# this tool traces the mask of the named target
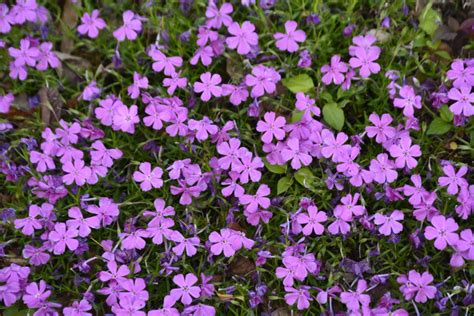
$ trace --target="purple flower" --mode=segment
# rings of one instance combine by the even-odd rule
[[[331,61],[330,65],[326,64],[321,67],[321,73],[325,75],[323,75],[322,80],[325,85],[329,85],[333,82],[334,84],[339,85],[343,83],[344,77],[343,73],[345,73],[349,70],[347,64],[341,61],[341,57],[339,55],[335,55],[331,57]]]
[[[285,287],[285,291],[287,292],[285,295],[285,300],[288,305],[292,305],[297,304],[297,309],[299,310],[303,310],[309,308],[310,304],[310,300],[311,302],[313,300],[309,292],[309,287],[307,286],[300,286],[299,288],[287,287]]]
[[[80,301],[74,301],[72,305],[63,309],[63,312],[65,316],[90,316],[94,315],[92,313],[88,313],[88,311],[92,310],[92,306],[91,305],[87,300],[83,299]]]
[[[71,251],[75,251],[79,244],[78,239],[74,239],[79,235],[77,228],[73,227],[68,227],[63,223],[56,223],[54,226],[54,231],[50,232],[48,238],[53,244],[53,250],[54,254],[64,254],[66,247]]]
[[[40,54],[40,50],[36,47],[32,47],[31,41],[25,38],[25,39],[20,40],[20,46],[17,50],[17,48],[9,47],[8,51],[11,57],[15,58],[14,64],[16,67],[20,67],[28,65],[29,66],[34,67]]]
[[[398,222],[404,219],[404,215],[401,211],[395,210],[388,216],[378,213],[374,215],[374,223],[380,226],[378,229],[382,235],[389,236],[393,233],[393,234],[397,234],[403,230],[403,225]]]
[[[245,83],[248,87],[252,87],[251,93],[252,97],[257,98],[264,95],[266,93],[270,94],[276,91],[276,85],[281,79],[280,74],[272,68],[261,65],[256,65],[252,70],[252,74],[246,75],[245,79]]]
[[[403,275],[397,278],[397,282],[402,285],[400,288],[400,290],[403,294],[406,300],[410,300],[414,297],[416,302],[421,303],[425,303],[429,299],[433,299],[437,291],[435,286],[430,285],[433,280],[433,276],[428,272],[424,272],[421,274],[414,270],[411,270],[408,275],[409,276]]]
[[[299,224],[303,224],[304,226],[302,231],[305,236],[310,236],[313,232],[317,235],[322,235],[324,231],[324,226],[319,223],[327,221],[327,214],[323,211],[318,211],[318,208],[315,206],[310,206],[307,211],[307,213],[301,213],[297,216],[297,220]]]
[[[455,232],[460,228],[453,218],[446,218],[442,215],[437,215],[439,216],[434,216],[431,220],[431,226],[427,226],[425,229],[424,236],[429,240],[435,240],[434,245],[436,249],[441,250],[445,249],[448,244],[452,246],[456,245],[459,239],[459,235]]]
[[[87,34],[87,36],[91,38],[95,38],[99,35],[99,31],[105,28],[106,24],[104,20],[98,16],[100,15],[100,10],[93,10],[91,14],[90,14],[86,12],[81,18],[81,20],[82,24],[78,26],[77,31],[82,35]]]
[[[51,290],[47,290],[47,283],[40,279],[39,283],[33,282],[26,286],[25,291],[26,292],[23,296],[23,302],[30,308],[38,308],[42,306],[51,294]]]
[[[447,192],[452,195],[457,194],[460,188],[467,187],[469,182],[462,177],[467,173],[468,169],[466,166],[462,166],[457,172],[451,164],[448,164],[443,167],[444,176],[438,178],[438,184],[443,187],[448,186]]]
[[[226,44],[232,49],[237,49],[237,52],[242,55],[248,54],[250,51],[252,46],[258,46],[258,36],[255,31],[255,27],[250,21],[244,21],[241,27],[237,22],[234,22],[228,27],[228,31],[232,36],[227,37]]]
[[[137,38],[137,33],[142,30],[142,24],[140,16],[136,15],[133,11],[128,10],[123,13],[123,25],[119,28],[113,32],[113,36],[120,42],[126,39],[133,41]]]
[[[172,289],[169,295],[172,299],[175,302],[181,299],[181,303],[185,305],[190,305],[194,298],[199,298],[201,294],[201,290],[199,286],[193,286],[199,280],[194,274],[188,273],[185,277],[182,273],[173,277],[173,282],[180,288]]]
[[[301,30],[297,30],[297,22],[293,21],[285,21],[285,33],[276,33],[272,36],[276,39],[276,45],[279,50],[284,51],[293,52],[297,51],[299,47],[298,42],[302,43],[306,40],[306,36],[305,32]]]
[[[449,108],[454,114],[459,115],[463,115],[467,117],[474,115],[474,106],[471,104],[474,103],[474,93],[471,93],[471,86],[463,85],[458,88],[454,87],[449,90],[448,95],[449,100],[457,101],[455,103],[451,104]]]
[[[209,72],[205,72],[207,73],[201,74],[200,78],[201,82],[197,81],[193,84],[194,92],[198,93],[202,93],[201,96],[201,100],[205,101],[209,101],[212,96],[219,97],[222,95],[222,89],[219,85],[222,80],[221,76],[218,74],[213,74]]]
[[[402,98],[394,98],[394,106],[398,108],[403,108],[403,114],[408,117],[412,117],[414,114],[414,108],[419,109],[422,107],[421,102],[421,96],[417,96],[412,86],[406,85],[400,89],[399,93]]]
[[[276,117],[275,112],[267,112],[264,116],[264,121],[258,121],[256,130],[264,134],[260,137],[264,143],[271,143],[274,137],[277,140],[282,140],[285,136],[285,131],[281,128],[286,125],[286,121],[284,117],[280,116]]]
[[[364,280],[359,280],[357,284],[357,288],[355,292],[343,292],[340,294],[341,302],[345,304],[350,311],[358,311],[361,306],[365,307],[369,305],[371,299],[369,295],[363,294],[367,288],[367,282]]]
[[[233,7],[231,3],[223,3],[221,7],[218,9],[214,1],[209,1],[209,4],[206,10],[205,14],[207,19],[206,23],[208,27],[218,29],[220,29],[222,25],[229,27],[233,21],[230,15],[233,11]]]
[[[397,168],[404,168],[405,166],[410,169],[416,168],[417,164],[417,160],[413,157],[420,157],[422,153],[418,145],[411,146],[412,142],[410,137],[402,137],[397,145],[392,145],[389,150],[390,154],[395,160],[395,164]]]
[[[156,167],[152,169],[150,162],[142,162],[139,167],[139,171],[135,171],[133,174],[133,178],[136,182],[140,182],[140,188],[144,191],[148,191],[154,188],[159,188],[163,186],[163,181],[161,177],[163,173],[162,169],[160,167]]]
[[[10,109],[10,107],[13,102],[15,98],[13,94],[12,93],[8,93],[8,94],[1,96],[0,97],[0,113],[8,113]]]
[[[242,205],[246,205],[246,210],[251,212],[256,211],[260,207],[264,209],[267,209],[270,205],[270,199],[266,197],[270,195],[270,188],[265,184],[261,184],[254,195],[250,195],[246,194],[240,197],[239,196],[239,201]]]

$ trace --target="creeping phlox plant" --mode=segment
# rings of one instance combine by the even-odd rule
[[[415,3],[370,1],[187,1],[56,1],[18,0],[0,4],[0,142],[0,234],[0,304],[3,315],[197,315],[316,315],[430,315],[435,313],[472,314],[474,301],[472,280],[474,259],[472,159],[474,100],[474,60],[448,54],[433,35],[442,18],[431,5],[414,12]]]

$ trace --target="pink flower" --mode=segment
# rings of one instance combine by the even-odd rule
[[[91,14],[90,14],[86,12],[81,18],[81,20],[82,24],[78,26],[77,30],[81,35],[87,34],[88,37],[92,38],[96,38],[98,35],[100,30],[105,29],[106,25],[105,21],[101,18],[99,16],[101,11],[97,10],[93,10]]]
[[[8,113],[10,109],[10,107],[13,102],[15,98],[13,94],[12,93],[8,93],[8,94],[1,96],[0,97],[0,113]]]
[[[62,166],[62,170],[67,173],[67,174],[62,177],[64,184],[71,185],[74,181],[79,187],[85,184],[87,179],[91,176],[91,169],[88,167],[86,167],[84,161],[81,159],[75,159],[72,161],[68,161]]]
[[[297,218],[298,224],[306,224],[303,228],[303,233],[306,237],[310,235],[314,232],[317,235],[322,235],[324,231],[324,226],[319,223],[327,221],[327,214],[323,211],[318,211],[318,208],[315,206],[310,206],[307,211],[307,213],[300,213]]]
[[[423,188],[422,184],[422,180],[420,176],[421,175],[415,174],[410,177],[410,178],[414,186],[412,186],[405,184],[403,188],[403,192],[405,196],[410,196],[409,203],[413,205],[416,205],[422,203],[423,193],[427,191]]]
[[[199,298],[201,294],[201,290],[199,286],[193,286],[199,280],[194,274],[188,273],[185,277],[182,273],[173,277],[173,281],[179,288],[171,290],[169,295],[175,303],[179,299],[181,299],[181,303],[185,305],[190,305],[194,298]]]
[[[310,305],[309,301],[313,300],[308,290],[310,288],[306,286],[301,286],[297,289],[296,289],[292,287],[285,287],[285,291],[287,292],[285,295],[285,300],[288,305],[293,305],[297,302],[297,309],[300,310],[308,309]]]
[[[200,141],[201,142],[207,139],[208,139],[209,135],[215,135],[218,131],[218,127],[206,116],[204,116],[202,120],[199,121],[192,119],[188,121],[188,128],[196,133],[196,139]]]
[[[211,46],[205,46],[197,49],[195,53],[191,59],[190,62],[191,65],[196,65],[200,60],[204,66],[208,66],[212,63],[212,59],[215,55],[213,50]]]
[[[303,116],[307,118],[311,118],[312,115],[320,116],[320,109],[316,106],[315,105],[315,100],[301,92],[297,92],[299,93],[296,93],[296,99],[295,108],[301,111],[305,111]]]
[[[31,151],[30,156],[30,160],[32,163],[37,165],[35,169],[39,172],[44,172],[47,170],[53,170],[55,169],[55,165],[53,160],[49,155],[39,152],[35,151]]]
[[[163,126],[163,122],[161,121],[169,121],[170,119],[170,113],[163,108],[162,106],[154,104],[148,104],[146,108],[145,107],[145,112],[148,116],[144,117],[143,120],[145,126],[150,126],[155,130],[160,130]]]
[[[210,1],[205,13],[207,19],[206,23],[208,27],[214,28],[219,30],[223,24],[228,27],[232,22],[232,18],[230,15],[233,11],[233,7],[231,3],[223,3],[219,10],[214,2],[215,1]]]
[[[299,47],[298,42],[304,42],[306,38],[305,32],[301,30],[297,30],[297,22],[289,20],[285,22],[285,33],[276,33],[272,36],[276,39],[276,45],[279,50],[284,51],[293,52],[297,51]]]
[[[31,283],[26,286],[25,291],[26,292],[23,296],[23,302],[30,308],[39,308],[48,298],[51,294],[51,290],[47,290],[47,284],[41,279],[38,283],[34,282]]]
[[[342,132],[338,133],[335,138],[334,135],[330,130],[325,129],[321,132],[321,136],[323,144],[321,151],[322,155],[326,158],[331,158],[335,162],[340,162],[343,156],[352,146],[344,143],[348,140],[348,136]]]
[[[35,230],[40,230],[43,226],[39,218],[37,217],[41,217],[47,211],[53,211],[53,205],[45,203],[40,207],[37,205],[33,204],[29,206],[28,217],[15,219],[14,224],[16,229],[22,229],[22,233],[25,235],[34,235]]]
[[[173,252],[178,256],[181,256],[185,250],[187,256],[190,257],[194,256],[197,252],[197,250],[196,246],[199,246],[200,242],[199,238],[197,237],[186,238],[183,236],[178,232],[177,233],[173,235],[173,241],[177,243],[177,245],[172,248]]]
[[[35,47],[31,47],[31,42],[27,38],[20,40],[20,48],[16,48],[10,47],[8,51],[11,57],[15,59],[14,63],[16,67],[21,67],[27,65],[33,67],[36,65],[37,59],[40,54],[40,50]]]
[[[453,86],[458,88],[464,86],[474,86],[474,67],[471,66],[465,67],[463,60],[458,59],[453,61],[451,65],[451,69],[446,73],[448,79],[453,80]]]
[[[99,277],[100,281],[105,282],[113,281],[122,282],[127,280],[126,278],[130,273],[130,271],[127,265],[122,265],[119,267],[115,261],[112,260],[107,263],[107,270],[105,271],[100,271],[98,275],[99,275]]]
[[[160,167],[156,167],[152,169],[150,162],[144,162],[139,164],[139,171],[135,171],[133,174],[133,178],[135,181],[140,183],[140,188],[144,191],[148,191],[154,188],[158,188],[162,187],[163,183],[162,177],[163,171]]]
[[[100,228],[100,224],[93,217],[85,219],[79,207],[73,207],[68,210],[69,221],[68,219],[66,223],[68,227],[73,229],[77,229],[80,237],[87,237],[91,232],[91,228],[96,228],[94,229]]]
[[[147,231],[148,237],[152,238],[152,242],[157,245],[163,244],[165,238],[168,239],[172,239],[176,232],[170,228],[174,226],[174,221],[168,218],[158,219],[156,218],[148,223]]]
[[[444,176],[438,178],[438,184],[443,187],[448,186],[447,192],[452,195],[457,194],[460,188],[469,186],[467,180],[462,177],[467,173],[468,169],[466,166],[463,166],[456,172],[454,168],[451,164],[447,164],[447,165],[443,167]]]
[[[285,132],[283,128],[286,124],[285,118],[281,116],[276,117],[275,112],[267,112],[264,116],[264,121],[259,120],[257,124],[257,131],[264,133],[261,138],[264,143],[271,143],[274,136],[276,140],[282,140],[285,136]]]
[[[241,141],[237,138],[232,138],[227,142],[223,142],[217,145],[217,152],[224,157],[219,158],[218,163],[220,168],[227,170],[230,168],[233,170],[239,165],[241,164],[239,157],[243,156],[243,153],[246,151],[245,148],[241,148]]]
[[[398,283],[403,284],[400,288],[400,291],[403,293],[406,300],[409,300],[415,297],[415,301],[419,303],[425,303],[429,299],[433,299],[438,291],[435,286],[429,285],[433,282],[433,277],[430,273],[426,271],[421,274],[414,270],[410,270],[407,279],[406,275],[401,275],[397,280]]]
[[[192,197],[199,197],[201,190],[198,186],[188,186],[185,181],[179,180],[178,182],[180,186],[179,187],[175,186],[170,186],[170,191],[173,195],[177,195],[181,194],[181,196],[179,202],[182,205],[190,205],[192,202]]]
[[[229,84],[225,84],[223,85],[222,86],[222,96],[229,96],[230,94],[230,102],[234,105],[236,106],[247,100],[249,96],[248,88],[244,85],[239,85],[237,86]]]
[[[369,117],[369,121],[375,126],[367,126],[365,129],[369,138],[376,137],[376,142],[380,144],[385,143],[388,139],[392,139],[395,135],[396,132],[394,128],[390,126],[393,119],[390,114],[384,113],[380,118],[376,113],[372,113]]]
[[[306,146],[303,146],[297,138],[289,138],[286,142],[287,147],[281,150],[281,154],[285,162],[291,160],[291,167],[296,170],[300,169],[302,165],[307,166],[312,162],[312,158],[307,152]]]
[[[135,131],[135,124],[139,123],[140,119],[137,113],[139,108],[135,105],[133,105],[129,108],[123,105],[118,107],[118,108],[113,116],[113,123],[115,128],[133,135]]]
[[[140,93],[140,89],[148,89],[149,85],[148,82],[148,78],[145,76],[142,77],[139,73],[135,72],[134,71],[133,80],[133,84],[131,85],[127,88],[128,94],[132,99],[136,99],[139,97]]]
[[[360,197],[360,193],[355,193],[354,195],[350,194],[348,194],[341,198],[341,202],[342,204],[337,205],[335,210],[340,209],[341,210],[341,214],[345,214],[342,217],[346,220],[347,220],[351,221],[354,216],[360,216],[364,215],[365,211],[366,211],[364,206],[360,205],[357,204],[358,201]]]
[[[56,255],[64,253],[66,247],[71,251],[76,250],[79,244],[77,238],[79,234],[77,228],[71,227],[67,228],[66,224],[62,223],[56,223],[54,226],[54,231],[50,232],[48,236],[49,241],[53,242],[53,251]]]
[[[1,5],[0,3],[0,33],[6,34],[10,32],[11,30],[11,24],[15,23],[13,16],[9,13],[9,9],[7,5],[2,3]]]
[[[449,108],[451,112],[457,115],[463,115],[467,117],[474,115],[474,106],[471,104],[474,103],[474,93],[471,93],[471,86],[467,85],[459,86],[459,89],[454,87],[449,90],[448,95],[449,100],[457,101],[455,103],[451,104]]]
[[[330,65],[326,64],[321,67],[321,71],[324,75],[323,74],[322,80],[325,85],[329,85],[333,82],[334,84],[339,85],[343,83],[344,77],[343,73],[345,73],[348,71],[348,67],[346,63],[341,62],[341,58],[338,54],[331,57],[331,61]]]
[[[227,37],[226,44],[232,49],[237,49],[237,52],[242,55],[248,54],[250,51],[252,46],[258,45],[258,36],[255,31],[255,27],[250,21],[244,21],[241,27],[237,22],[234,22],[228,26],[228,31],[232,36]]]
[[[388,216],[378,213],[374,215],[374,223],[380,226],[378,229],[381,234],[387,236],[392,234],[397,234],[403,230],[403,225],[398,222],[404,219],[404,215],[401,211],[395,210]]]
[[[88,212],[97,215],[87,219],[95,227],[100,227],[100,226],[104,227],[110,225],[115,219],[119,214],[119,210],[118,206],[112,199],[108,198],[99,198],[99,206],[94,205],[90,205],[86,208]]]
[[[37,61],[36,68],[41,71],[44,71],[48,69],[48,65],[52,68],[58,68],[60,65],[60,61],[56,54],[53,51],[52,53],[53,45],[51,42],[45,42],[40,44],[39,49],[39,53],[37,57]]]
[[[244,184],[248,183],[249,181],[256,182],[260,181],[261,177],[261,173],[258,169],[265,167],[260,157],[254,157],[251,153],[247,151],[247,152],[240,156],[240,161],[232,170],[240,173],[240,181]]]
[[[270,199],[266,197],[270,195],[270,188],[265,184],[261,184],[257,190],[256,194],[254,195],[250,195],[246,194],[240,197],[239,200],[240,204],[245,205],[246,205],[246,210],[251,212],[255,212],[260,207],[264,209],[267,209],[270,205]]]
[[[87,312],[92,310],[92,306],[91,305],[87,300],[83,299],[80,301],[74,301],[72,305],[69,307],[64,307],[63,312],[64,316],[92,316],[93,314]]]
[[[141,31],[142,27],[141,17],[137,15],[132,11],[128,10],[123,13],[123,26],[122,26],[113,32],[113,36],[120,42],[126,39],[133,41],[137,38],[137,33]]]
[[[394,106],[398,108],[403,108],[403,114],[408,117],[412,117],[414,114],[414,108],[419,109],[422,107],[421,100],[421,96],[416,95],[413,87],[408,85],[404,85],[399,92],[401,98],[394,98]]]
[[[144,249],[146,245],[146,241],[143,239],[150,236],[147,230],[142,229],[138,229],[129,233],[121,233],[119,237],[123,240],[122,241],[121,245],[123,249],[129,250],[138,249]]]
[[[371,299],[369,295],[363,294],[367,287],[367,282],[364,280],[359,280],[357,284],[357,288],[355,292],[343,292],[340,294],[341,302],[345,304],[350,311],[358,311],[362,305],[362,307],[369,305]]]
[[[148,53],[148,55],[152,58],[154,62],[152,65],[152,67],[155,72],[159,72],[164,71],[164,75],[170,76],[176,73],[175,67],[181,67],[183,63],[183,59],[178,56],[168,57],[163,53],[154,45],[152,45]]]
[[[394,170],[395,166],[392,160],[389,159],[387,154],[383,153],[377,155],[377,159],[372,159],[370,163],[370,167],[369,168],[373,175],[375,181],[381,184],[386,183],[390,183],[396,180],[398,176],[397,170]]]
[[[212,244],[210,250],[214,255],[219,255],[223,252],[225,257],[230,257],[235,254],[235,250],[232,245],[236,237],[231,230],[227,229],[221,229],[220,234],[217,232],[212,232],[209,236],[209,240]]]
[[[459,237],[456,232],[459,227],[455,220],[451,218],[447,218],[442,215],[436,215],[431,220],[431,226],[427,226],[425,229],[424,236],[429,240],[435,240],[434,243],[435,249],[442,250],[446,248],[447,244],[454,246],[458,241]]]
[[[410,169],[416,168],[417,164],[417,160],[412,157],[420,157],[422,153],[418,145],[411,145],[412,141],[410,137],[402,137],[397,145],[392,145],[389,150],[392,157],[396,158],[395,162],[396,168],[404,168],[405,166]]]
[[[170,78],[164,78],[163,81],[163,85],[164,87],[168,87],[167,91],[169,95],[173,95],[177,88],[185,88],[188,82],[187,78],[185,77],[180,77],[180,72],[176,72],[172,73]]]
[[[355,69],[360,68],[359,73],[362,78],[367,78],[373,73],[379,73],[381,68],[379,64],[374,62],[379,58],[379,54],[372,50],[367,50],[362,48],[358,48],[354,50],[353,57],[349,61],[350,66]]]
[[[266,93],[270,94],[276,91],[276,85],[281,79],[280,74],[272,68],[261,65],[256,65],[252,70],[252,74],[247,74],[245,78],[245,83],[248,87],[252,87],[251,93],[252,97],[256,98],[262,96]]]
[[[107,149],[101,141],[98,140],[91,144],[91,149],[90,153],[92,162],[106,167],[110,167],[113,165],[113,161],[122,157],[123,154],[121,150],[117,149]]]
[[[194,92],[198,93],[202,93],[201,100],[205,101],[209,101],[212,96],[219,97],[222,95],[222,89],[219,85],[221,82],[221,76],[218,74],[212,74],[209,72],[205,72],[207,73],[201,74],[200,78],[201,82],[200,81],[196,81],[193,86],[194,88]]]

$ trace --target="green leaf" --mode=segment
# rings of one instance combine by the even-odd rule
[[[313,174],[310,169],[306,168],[301,168],[295,173],[294,177],[298,183],[300,183],[303,187],[308,188],[310,188],[310,185],[311,183],[314,179],[315,178]]]
[[[9,307],[3,311],[3,315],[6,316],[19,316],[28,315],[28,309],[19,310],[19,309],[13,306]]]
[[[432,36],[434,33],[438,28],[441,22],[441,19],[439,13],[435,10],[431,8],[431,2],[430,4],[426,6],[426,7],[422,13],[419,18],[420,24],[419,23],[420,28],[424,31],[429,35]]]
[[[282,82],[284,86],[288,88],[291,92],[295,93],[299,92],[303,92],[305,93],[312,89],[314,86],[313,79],[312,81],[311,77],[306,74],[301,74],[294,77],[288,78],[283,79]]]
[[[266,159],[263,159],[264,164],[267,169],[271,172],[277,174],[284,174],[286,171],[286,165],[273,165],[269,163]]]
[[[442,120],[446,122],[450,122],[453,120],[454,116],[454,114],[450,111],[448,106],[447,105],[443,105],[440,109],[440,116]]]
[[[341,130],[344,124],[345,117],[344,114],[343,110],[335,103],[329,103],[324,106],[322,111],[324,119],[329,125],[337,130]]]
[[[277,194],[279,195],[287,191],[291,186],[293,181],[287,175],[286,177],[280,178],[277,184]]]
[[[435,52],[435,54],[442,58],[447,60],[451,60],[451,58],[450,54],[446,51],[442,50],[439,50]]]
[[[427,131],[427,135],[442,135],[446,133],[452,128],[451,124],[445,121],[440,118],[436,117],[430,124]]]

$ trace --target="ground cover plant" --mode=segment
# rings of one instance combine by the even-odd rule
[[[0,309],[3,315],[344,315],[472,315],[474,240],[473,231],[474,188],[472,184],[474,92],[474,59],[470,59],[474,30],[469,7],[459,1],[443,5],[420,1],[317,1],[301,0],[163,1],[15,0],[0,4]]]

